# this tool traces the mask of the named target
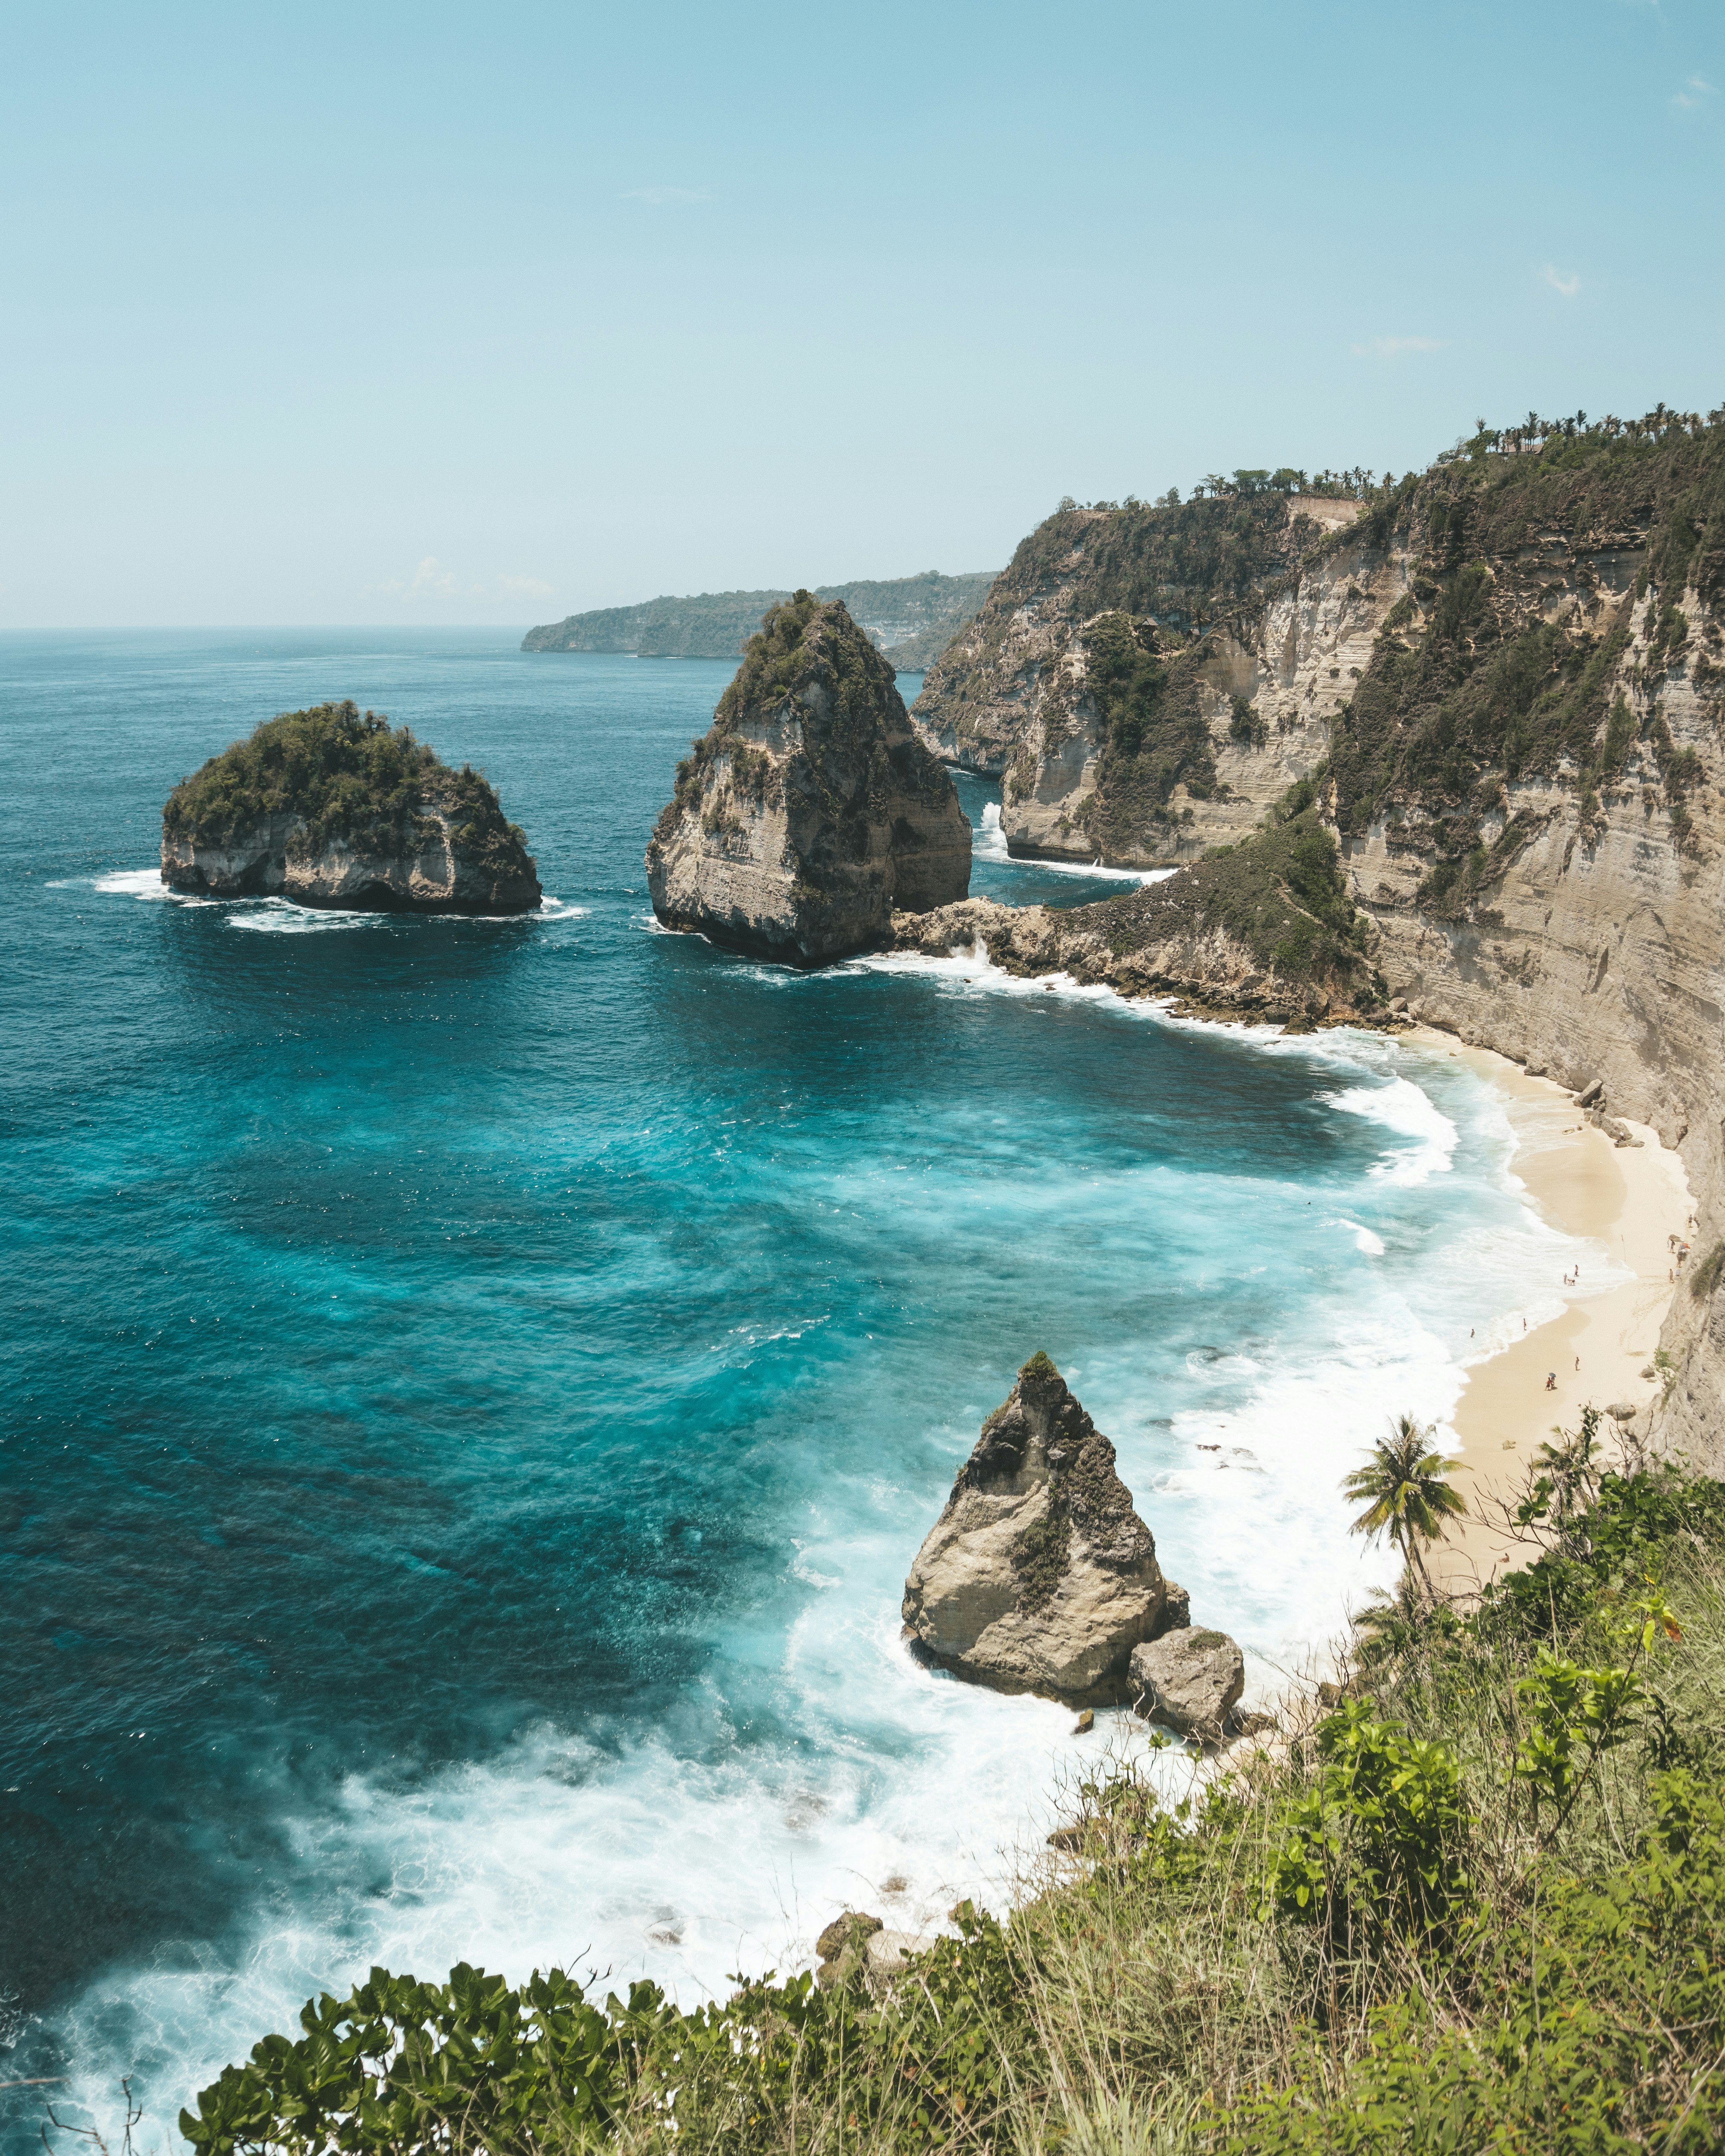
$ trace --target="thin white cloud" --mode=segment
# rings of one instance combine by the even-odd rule
[[[1377,336],[1368,342],[1354,344],[1352,348],[1355,356],[1386,357],[1394,357],[1406,353],[1430,352],[1441,348],[1444,341],[1424,336]]]
[[[1548,263],[1542,272],[1544,281],[1554,290],[1565,298],[1573,298],[1579,292],[1582,280],[1578,273],[1561,272],[1552,264]]]
[[[1716,87],[1696,74],[1688,78],[1685,88],[1674,95],[1671,102],[1680,110],[1694,110],[1703,105],[1707,100],[1718,95]]]
[[[391,578],[364,589],[362,597],[382,596],[413,601],[433,602],[453,599],[494,600],[502,598],[545,599],[551,596],[553,587],[542,580],[526,576],[496,573],[488,578],[466,583],[432,555],[421,557],[410,577]]]
[[[371,588],[377,593],[401,597],[454,596],[459,588],[454,574],[444,569],[436,557],[429,555],[420,559],[410,578],[390,578]]]
[[[651,186],[628,191],[619,197],[620,200],[636,201],[656,206],[690,204],[708,202],[713,198],[706,192],[672,186]]]

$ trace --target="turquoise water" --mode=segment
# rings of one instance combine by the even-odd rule
[[[1293,1043],[1173,1023],[1101,993],[1009,982],[973,957],[789,973],[655,930],[640,855],[677,754],[706,724],[728,668],[516,651],[501,631],[0,637],[5,950],[4,1445],[0,1445],[0,2081],[54,2075],[63,2116],[110,2119],[126,2072],[145,2097],[146,2145],[220,2064],[376,1959],[438,1974],[455,1959],[656,1976],[692,1999],[735,1969],[787,1965],[844,1901],[915,1923],[965,1891],[1004,1892],[1003,1849],[1040,1832],[1077,1748],[1067,1712],[918,1672],[897,1640],[901,1578],[982,1419],[1033,1348],[1052,1353],[1110,1434],[1168,1570],[1248,1646],[1260,1692],[1304,1657],[1386,1568],[1348,1537],[1337,1481],[1390,1411],[1447,1412],[1466,1358],[1554,1300],[1573,1250],[1522,1208],[1498,1101],[1464,1063],[1344,1033]],[[531,839],[552,906],[516,921],[352,916],[165,899],[153,874],[161,800],[180,775],[274,710],[350,694],[485,769]],[[1115,885],[979,858],[974,890],[1070,904]],[[44,2091],[0,2091],[8,2139],[34,2145]],[[991,790],[961,781],[981,847]]]

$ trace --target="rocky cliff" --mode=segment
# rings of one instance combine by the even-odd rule
[[[895,907],[918,912],[963,898],[968,886],[971,834],[947,773],[914,735],[890,667],[838,602],[820,602],[805,590],[770,612],[716,710],[712,727],[678,767],[675,794],[660,818],[646,855],[651,903],[662,922],[793,964],[817,964],[886,941]]]
[[[219,897],[281,895],[305,906],[512,915],[539,906],[542,892],[522,831],[505,819],[494,788],[470,766],[452,770],[409,732],[349,701],[280,715],[207,763],[174,789],[162,811],[162,877],[171,889]]]
[[[1007,1691],[1040,1691],[1080,1704],[1125,1699],[1132,1650],[1163,1628],[1172,1598],[1185,1617],[1183,1594],[1163,1578],[1152,1539],[1116,1470],[1114,1447],[1097,1430],[1047,1356],[1039,1353],[1023,1368],[1008,1399],[988,1419],[938,1521],[924,1542],[906,1579],[903,1621],[928,1657],[963,1676]]]
[[[1715,1472],[1725,1460],[1725,1129],[1719,1108],[1725,1017],[1725,411],[1704,419],[1659,409],[1638,422],[1541,422],[1478,435],[1424,472],[1367,491],[1345,526],[1301,531],[1291,503],[1222,497],[1177,511],[1065,511],[1032,537],[918,703],[919,723],[945,754],[1005,770],[1004,824],[1018,850],[1064,849],[1060,819],[1111,860],[1194,862],[1156,890],[1155,916],[1181,904],[1209,935],[1160,937],[1149,970],[1196,1000],[1225,1008],[1254,947],[1240,907],[1205,886],[1216,873],[1296,896],[1274,857],[1287,845],[1279,796],[1325,831],[1343,888],[1330,909],[1337,943],[1358,954],[1344,977],[1322,943],[1307,1009],[1317,1019],[1406,1001],[1413,1014],[1574,1086],[1600,1076],[1610,1110],[1650,1123],[1682,1151],[1698,1207],[1700,1241],[1664,1335],[1678,1373],[1655,1430]],[[1147,903],[1137,896],[1064,917],[1054,957],[1082,937],[1111,950]],[[1184,585],[1168,568],[1179,531],[1171,517],[1207,527],[1207,557],[1188,533]],[[1029,920],[983,940],[1021,952],[1042,932]],[[1297,978],[1307,964],[1284,937],[1283,974]]]

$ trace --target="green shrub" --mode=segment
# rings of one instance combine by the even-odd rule
[[[392,728],[386,716],[358,708],[351,700],[277,715],[176,786],[163,808],[164,831],[172,837],[217,848],[236,844],[268,817],[292,814],[301,822],[296,847],[314,852],[337,839],[376,850],[402,851],[424,842],[432,833],[431,810],[447,818],[465,850],[498,876],[526,873],[526,834],[504,817],[496,793],[470,765],[453,770],[405,726]]]

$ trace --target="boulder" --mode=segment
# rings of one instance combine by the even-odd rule
[[[770,609],[716,711],[713,726],[678,768],[675,798],[660,815],[645,855],[651,902],[660,921],[772,959],[811,967],[886,942],[896,907],[916,914],[966,897],[970,870],[970,829],[947,772],[914,734],[891,669],[841,604],[802,592]]]
[[[1586,1084],[1576,1095],[1576,1104],[1584,1108],[1593,1106],[1602,1101],[1604,1091],[1604,1080],[1596,1076]]]
[[[1221,1737],[1244,1689],[1243,1656],[1238,1645],[1225,1634],[1189,1625],[1136,1647],[1130,1656],[1130,1678],[1137,1695],[1137,1711],[1147,1718],[1165,1723],[1180,1734],[1214,1742]]]
[[[946,1506],[910,1569],[902,1604],[904,1622],[926,1657],[964,1677],[1009,1692],[1035,1691],[1078,1705],[1109,1703],[1129,1697],[1127,1664],[1134,1647],[1153,1637],[1163,1620],[1168,1595],[1152,1538],[1116,1470],[1113,1445],[1099,1431],[1045,1353],[1025,1363],[1008,1399],[987,1420]]]
[[[816,1941],[818,1964],[815,1980],[822,1989],[834,1989],[865,1964],[867,1950],[874,1938],[885,1932],[882,1920],[871,1915],[846,1910],[824,1928]]]
[[[884,1928],[867,1938],[863,1952],[863,1969],[872,1989],[879,1991],[906,1972],[909,1956],[928,1950],[937,1943],[935,1936]]]

